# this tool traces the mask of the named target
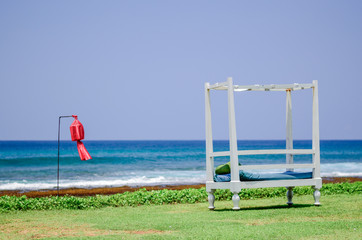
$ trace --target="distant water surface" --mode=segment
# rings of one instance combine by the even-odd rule
[[[82,162],[79,158],[75,142],[67,141],[62,141],[60,152],[60,188],[67,188],[74,187],[91,188],[100,187],[162,185],[195,184],[205,182],[205,141],[83,141],[86,147],[94,159]],[[52,189],[56,188],[57,170],[57,141],[0,141],[0,190],[23,190]],[[362,140],[333,140],[329,141],[321,141],[321,170],[322,176],[362,176]],[[238,150],[249,149],[285,149],[285,141],[273,140],[253,140],[251,141],[238,141]],[[258,155],[256,156],[239,156],[239,162],[243,164],[269,164],[285,162],[285,155]],[[227,141],[214,141],[214,151],[227,151],[229,146]],[[293,157],[296,163],[312,163],[311,155],[297,155]],[[293,147],[301,149],[313,147],[311,141],[296,140]],[[227,157],[215,158],[215,165],[227,162]]]

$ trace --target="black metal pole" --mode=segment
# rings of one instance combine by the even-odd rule
[[[57,195],[59,198],[59,177],[60,161],[60,126],[61,118],[65,118],[72,117],[74,116],[59,116],[58,127],[58,157],[57,174]]]

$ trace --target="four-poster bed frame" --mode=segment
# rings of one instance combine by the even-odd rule
[[[320,189],[322,186],[322,180],[320,176],[320,151],[319,128],[318,91],[318,83],[316,79],[311,84],[289,84],[279,85],[275,84],[269,85],[247,85],[245,86],[233,85],[232,78],[228,78],[226,82],[218,83],[211,85],[205,82],[205,111],[206,133],[206,190],[208,193],[209,209],[213,210],[215,197],[213,193],[217,189],[229,189],[233,194],[232,200],[234,205],[233,210],[239,210],[239,204],[240,198],[238,194],[242,189],[253,188],[278,187],[287,187],[287,193],[288,205],[292,205],[293,187],[298,186],[313,186],[315,190],[314,192],[315,206],[320,205]],[[238,150],[237,145],[236,126],[234,100],[234,92],[249,91],[286,91],[286,149],[266,150]],[[312,141],[312,149],[293,149],[292,127],[291,92],[305,89],[313,89],[313,117],[312,130],[313,134]],[[226,90],[228,94],[229,141],[230,151],[214,152],[213,145],[211,117],[210,94],[210,90]],[[312,178],[304,179],[282,180],[252,181],[240,181],[239,170],[260,169],[280,169],[284,168],[288,171],[294,171],[295,168],[304,168],[313,169]],[[259,155],[262,154],[286,154],[286,164],[258,165],[243,165],[239,166],[238,156],[245,155]],[[231,182],[218,182],[214,181],[214,157],[221,157],[226,156],[230,157]],[[293,164],[293,155],[310,154],[314,157],[311,164]]]

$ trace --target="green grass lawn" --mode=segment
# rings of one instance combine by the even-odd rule
[[[180,239],[361,239],[362,233],[361,228],[362,224],[362,198],[360,194],[353,195],[340,194],[336,195],[322,196],[321,200],[322,206],[316,208],[313,204],[313,196],[294,196],[294,206],[290,208],[285,205],[286,198],[278,198],[247,200],[240,200],[241,211],[232,211],[232,201],[215,201],[216,211],[209,211],[207,203],[158,205],[131,207],[111,207],[92,210],[66,210],[16,211],[0,214],[0,239],[28,239],[51,238],[56,239],[60,237],[67,239]]]

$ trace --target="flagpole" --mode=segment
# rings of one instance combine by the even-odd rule
[[[57,174],[57,195],[59,198],[59,176],[60,160],[60,126],[61,118],[65,118],[74,117],[72,116],[59,116],[58,125],[58,157]]]

